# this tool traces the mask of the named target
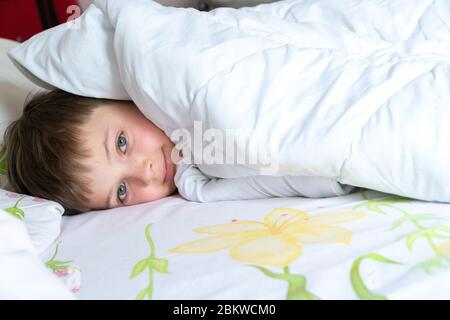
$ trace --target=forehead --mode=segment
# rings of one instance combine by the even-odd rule
[[[106,132],[109,127],[117,127],[125,124],[130,125],[137,125],[142,124],[144,116],[134,104],[129,102],[115,102],[111,103],[104,103],[95,108],[85,124],[82,125],[82,131],[92,139],[94,136],[99,139],[103,139]]]
[[[124,102],[113,102],[109,103],[103,103],[96,108],[94,110],[88,122],[91,126],[95,127],[96,125],[104,122],[115,121],[119,121],[125,118],[133,115],[135,110],[133,109],[138,109],[132,103]]]

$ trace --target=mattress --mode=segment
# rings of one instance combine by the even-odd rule
[[[450,205],[417,201],[372,191],[360,190],[345,196],[324,199],[282,198],[206,203],[189,202],[176,195],[150,203],[99,211],[64,218],[61,236],[40,258],[80,299],[325,299],[449,299],[450,269]]]

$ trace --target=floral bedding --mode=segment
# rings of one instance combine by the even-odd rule
[[[58,240],[41,257],[47,267],[63,280],[67,287],[81,299],[376,299],[450,299],[450,226],[449,205],[412,200],[373,191],[361,191],[350,195],[326,199],[280,198],[245,201],[234,201],[199,204],[174,196],[151,203],[102,211],[93,211],[83,215],[63,218],[62,232]]]

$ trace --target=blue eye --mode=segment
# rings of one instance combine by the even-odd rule
[[[127,143],[125,135],[124,136],[123,132],[119,135],[118,139],[117,143],[118,143],[119,148],[123,154],[125,152]],[[124,150],[122,149],[123,147],[124,149]]]
[[[120,202],[123,203],[126,198],[126,187],[125,183],[121,183],[118,189],[117,194],[118,197]]]

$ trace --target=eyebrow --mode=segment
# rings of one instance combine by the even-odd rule
[[[109,146],[109,126],[108,126],[105,134],[104,143],[105,152],[109,163],[110,164],[111,162]],[[112,198],[113,188],[111,188],[106,199],[106,203],[105,207],[108,208],[113,207],[110,205],[112,202]]]

